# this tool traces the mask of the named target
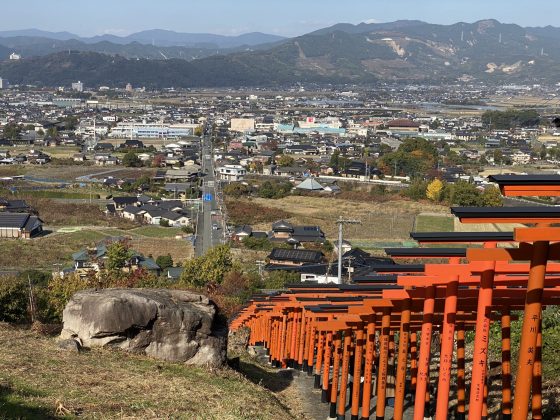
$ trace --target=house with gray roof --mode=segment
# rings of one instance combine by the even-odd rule
[[[43,233],[43,223],[40,217],[25,213],[0,212],[0,238],[18,239],[21,238],[28,239]]]

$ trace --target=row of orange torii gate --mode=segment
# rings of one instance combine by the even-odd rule
[[[560,207],[548,206],[486,208],[472,207],[454,207],[450,210],[463,223],[520,223],[512,232],[470,233],[466,232],[410,234],[421,244],[438,244],[434,247],[386,249],[387,254],[395,259],[430,259],[424,264],[376,265],[368,278],[346,285],[305,283],[293,285],[279,295],[254,297],[229,325],[232,331],[244,326],[250,328],[250,344],[266,346],[272,366],[301,368],[315,374],[315,386],[322,388],[322,401],[330,404],[330,418],[344,419],[348,403],[352,420],[386,417],[386,404],[389,356],[394,353],[396,361],[393,419],[403,419],[406,391],[414,396],[413,418],[419,420],[431,415],[426,407],[435,406],[435,419],[459,418],[482,419],[488,417],[487,396],[488,349],[491,323],[499,323],[501,327],[501,418],[519,420],[542,418],[542,335],[541,324],[543,307],[560,304],[560,257],[560,226]],[[497,175],[489,178],[499,185],[503,196],[560,197],[560,175]],[[522,315],[522,327],[515,384],[512,380],[511,363],[510,321]],[[471,379],[467,384],[465,372],[465,331],[474,331]],[[434,344],[440,344],[438,366],[430,371],[431,352]],[[451,390],[457,402],[451,412],[449,401]],[[347,392],[350,376],[355,379],[348,396]],[[438,385],[430,389],[430,375]],[[432,341],[437,331],[440,338],[438,343]],[[377,397],[375,407],[371,407],[373,394]]]

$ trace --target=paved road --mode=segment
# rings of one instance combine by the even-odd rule
[[[214,164],[211,146],[211,139],[205,136],[202,140],[201,156],[203,177],[202,196],[202,212],[199,213],[198,219],[197,236],[195,244],[195,251],[197,256],[203,255],[211,248],[220,244],[223,235],[222,228],[222,224],[212,220],[219,217],[216,202],[216,189],[215,185],[216,181],[214,171]],[[213,226],[219,227],[215,230]]]

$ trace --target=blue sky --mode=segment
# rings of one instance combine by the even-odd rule
[[[507,23],[515,23],[525,26],[560,25],[560,3],[555,0],[394,0],[390,1],[364,0],[138,0],[2,0],[0,30],[36,28],[53,31],[68,31],[84,36],[107,33],[123,35],[146,29],[167,29],[182,32],[205,32],[229,35],[257,31],[290,36],[298,35],[341,22],[358,23],[364,21],[386,22],[401,19],[418,19],[433,23],[449,24],[460,21],[471,22],[482,19],[494,18]]]

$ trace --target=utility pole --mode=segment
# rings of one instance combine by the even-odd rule
[[[342,285],[342,253],[343,231],[343,224],[361,224],[361,220],[351,219],[346,219],[341,216],[337,219],[336,224],[338,224],[338,272],[337,283]]]
[[[32,323],[36,322],[35,321],[36,309],[35,300],[34,296],[32,283],[29,275],[28,275],[29,295],[29,305]]]
[[[258,273],[261,280],[262,281],[264,280],[263,275],[263,269],[265,265],[265,261],[259,260],[257,260],[256,263],[258,269]]]

